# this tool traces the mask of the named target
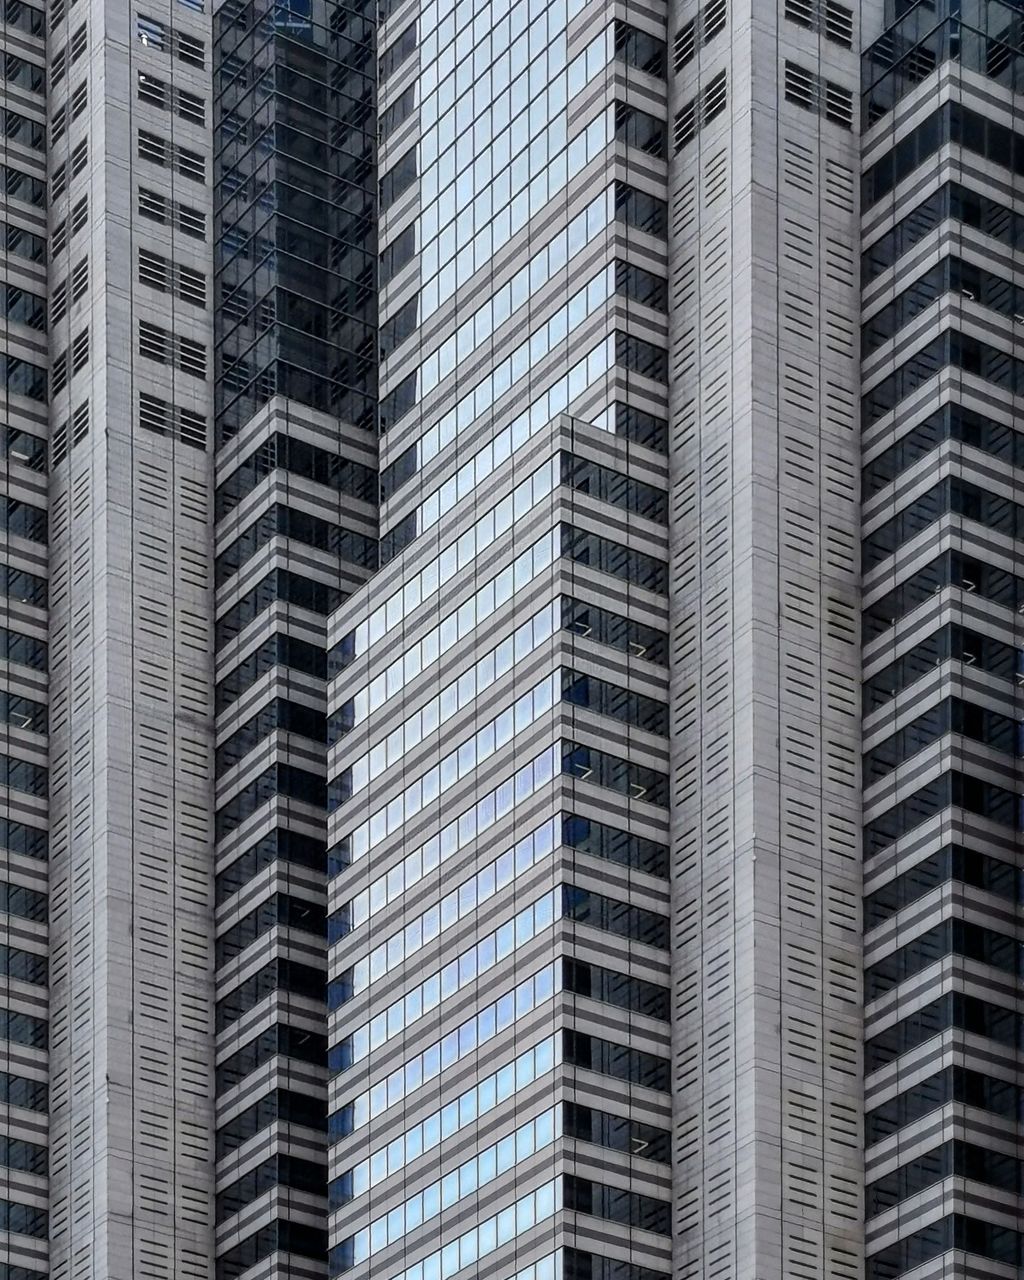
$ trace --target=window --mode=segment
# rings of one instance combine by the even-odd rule
[[[32,119],[12,110],[4,108],[0,109],[4,135],[7,141],[37,151],[46,151],[46,128],[42,122]]]
[[[668,1059],[575,1030],[563,1030],[563,1059],[566,1064],[621,1080],[660,1092],[668,1093],[671,1089],[671,1064]]]
[[[417,179],[417,147],[412,147],[380,178],[379,191],[380,209],[383,214]]]
[[[166,44],[166,30],[163,24],[153,19],[147,18],[140,14],[136,20],[136,34],[138,41],[148,48],[163,50]]]
[[[3,194],[9,199],[18,200],[36,207],[44,207],[46,203],[46,182],[37,176],[30,175],[9,165],[4,165],[1,170],[3,182]]]
[[[606,645],[633,656],[662,666],[667,665],[667,635],[663,632],[586,601],[566,596],[562,596],[561,628],[595,643]]]
[[[667,239],[668,227],[667,202],[620,181],[615,182],[615,216],[618,221],[662,239]]]
[[[4,316],[9,322],[22,325],[44,333],[47,328],[47,307],[45,298],[12,284],[2,285],[2,293]]]
[[[12,53],[3,53],[2,80],[6,86],[27,92],[44,95],[46,91],[46,73],[44,67]]]
[[[563,740],[561,745],[563,774],[589,784],[608,788],[631,799],[664,808],[669,806],[668,776],[650,768],[584,745]]]
[[[417,29],[415,21],[402,32],[380,56],[378,64],[378,85],[383,86],[391,76],[415,51],[417,47]]]
[[[667,69],[666,45],[664,41],[620,19],[616,19],[614,25],[614,40],[615,56],[617,60],[662,80],[666,79]]]
[[[30,36],[43,37],[45,33],[45,14],[43,10],[20,0],[5,0],[3,9],[4,25],[11,29],[20,31]]]
[[[561,527],[561,554],[576,563],[588,566],[630,583],[634,586],[662,595],[666,594],[668,585],[667,566],[665,562],[600,536],[564,523]]]
[[[7,252],[31,262],[46,262],[46,243],[45,239],[19,227],[15,227],[14,223],[5,223],[4,228],[4,247]]]
[[[410,85],[394,102],[389,105],[381,115],[378,128],[378,139],[380,143],[384,143],[392,133],[414,113],[416,102],[416,86]]]
[[[671,1234],[671,1203],[576,1176],[565,1174],[564,1179],[564,1205],[567,1210],[590,1215],[624,1226],[667,1236]]]
[[[626,103],[618,100],[614,103],[615,111],[615,135],[616,139],[647,154],[667,160],[667,129],[664,121]]]
[[[158,52],[171,51],[174,57],[187,64],[201,69],[205,68],[205,47],[203,42],[195,37],[174,29],[169,36],[166,26],[155,19],[139,14],[136,20],[136,32],[138,41],[148,48]]]
[[[561,455],[561,483],[576,493],[584,494],[657,524],[668,524],[668,503],[666,491],[624,475],[618,471],[564,451]]]
[[[47,373],[45,369],[17,357],[9,355],[0,355],[4,374],[4,384],[9,394],[18,395],[44,403],[47,398]]]

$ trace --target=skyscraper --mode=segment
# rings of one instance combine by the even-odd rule
[[[1024,1055],[1023,490],[1018,398],[1024,396],[1024,131],[1018,123],[1024,41],[1022,0],[730,0],[611,6],[604,0],[159,0],[117,7],[103,0],[4,1],[5,645],[2,905],[6,914],[0,1280],[957,1280],[1024,1276]]]

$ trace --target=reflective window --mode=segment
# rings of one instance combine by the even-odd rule
[[[359,993],[497,895],[502,893],[521,875],[549,855],[556,846],[557,820],[551,818],[537,829],[522,838],[511,848],[442,896],[439,902],[413,918],[404,928],[378,944],[352,967],[350,980],[353,995]],[[328,917],[328,943],[347,935],[352,929],[353,903],[349,903]]]
[[[399,724],[384,740],[353,761],[335,778],[343,799],[347,800],[398,762],[402,757],[511,671],[515,665],[548,641],[558,628],[559,606],[553,600],[519,626],[499,644],[487,652],[463,674],[443,687],[416,711]],[[345,721],[331,716],[328,745],[338,740]]]
[[[554,1217],[561,1208],[561,1178],[555,1178],[523,1196],[494,1215],[483,1219],[452,1242],[394,1276],[391,1280],[447,1280],[463,1269],[481,1260],[497,1249]],[[518,1273],[512,1280],[554,1280],[552,1269],[540,1262]],[[329,1275],[337,1276],[345,1266],[344,1258],[336,1256],[333,1250],[329,1256]]]
[[[552,1070],[560,1061],[558,1036],[549,1036],[537,1045],[525,1051],[492,1073],[483,1077],[470,1088],[333,1181],[330,1188],[330,1209],[335,1209],[376,1186],[404,1168],[407,1163],[436,1148],[447,1139],[504,1104],[517,1093]]]
[[[556,1105],[521,1125],[512,1133],[487,1147],[442,1178],[434,1182],[331,1249],[331,1275],[338,1275],[368,1260],[376,1254],[486,1186],[540,1151],[553,1145],[562,1135],[562,1108]]]
[[[407,1061],[382,1080],[347,1103],[332,1117],[332,1134],[339,1138],[351,1133],[439,1076],[444,1071],[491,1040],[533,1010],[546,1004],[561,988],[560,967],[552,963],[522,981],[447,1034]],[[329,1068],[334,1071],[335,1055],[332,1047]]]
[[[552,458],[537,469],[499,502],[481,515],[471,527],[416,574],[410,576],[356,628],[351,650],[353,656],[358,656],[382,638],[416,608],[441,588],[511,527],[515,520],[524,515],[549,495],[557,485],[557,458]]]
[[[335,731],[343,734],[364,721],[369,713],[376,710],[457,644],[553,563],[555,556],[555,536],[553,531],[545,535],[480,587],[464,604],[446,615],[438,625],[429,631],[332,715]],[[330,676],[336,676],[355,657],[356,635],[354,631],[334,647],[329,656]]]
[[[368,1021],[331,1046],[331,1064],[336,1074],[344,1071],[365,1058],[489,971],[509,960],[519,948],[552,926],[561,913],[561,896],[557,890],[552,890],[484,937],[472,947],[457,956]],[[336,994],[339,979],[328,983],[328,1009],[336,1008],[339,1002]]]
[[[342,911],[332,915],[333,927],[342,933],[362,923],[416,884],[459,850],[493,825],[552,778],[556,773],[558,749],[552,745],[499,784],[430,839],[376,879],[352,900],[347,922],[342,923]],[[332,857],[346,866],[351,859],[351,850],[343,845],[332,850]],[[337,875],[343,867],[338,866],[331,871]]]

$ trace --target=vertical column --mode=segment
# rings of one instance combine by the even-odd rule
[[[831,3],[796,5],[735,0],[677,8],[670,211],[674,304],[672,333],[674,842],[675,908],[676,1276],[856,1280],[861,1269],[858,673],[856,172],[857,20],[851,9]]]
[[[4,990],[0,1006],[0,1121],[4,1186],[0,1207],[1,1252],[9,1271],[30,1280],[44,1280],[48,1252],[46,1078],[48,1028],[47,891],[47,762],[48,694],[46,629],[47,579],[47,267],[45,155],[45,15],[41,7],[7,5],[2,28],[4,75],[0,87],[4,132],[0,193],[3,251],[0,286],[0,367],[3,371],[3,421],[0,427],[0,537],[3,565],[0,569],[0,870],[0,961]]]
[[[52,690],[52,1136],[51,1237],[53,1277],[204,1279],[212,1274],[212,654],[211,473],[209,20],[200,1],[166,0],[138,11],[97,1],[52,10],[49,59],[61,77],[51,96],[51,223],[65,234],[51,274],[53,420],[55,429],[51,622]]]

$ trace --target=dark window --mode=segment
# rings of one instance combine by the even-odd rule
[[[347,594],[336,587],[306,578],[285,569],[274,569],[216,620],[215,638],[218,648],[228,643],[275,603],[279,601],[325,617],[332,612],[347,598]]]
[[[310,480],[363,502],[377,503],[377,472],[370,467],[299,439],[276,433],[245,458],[226,480],[219,484],[216,491],[215,518],[219,521],[275,470],[281,470]]]
[[[259,1262],[276,1252],[289,1253],[312,1259],[321,1267],[327,1252],[327,1230],[285,1220],[278,1220],[262,1228],[217,1257],[216,1280],[234,1280]]]
[[[382,87],[391,76],[412,54],[418,48],[416,23],[414,22],[401,33],[380,55],[378,70],[378,85]]]
[[[667,593],[668,576],[665,562],[611,540],[567,524],[563,524],[561,554],[575,563],[585,565],[625,581],[634,586],[663,595]]]
[[[605,787],[631,799],[664,808],[669,806],[669,788],[667,775],[591,747],[570,742],[562,742],[562,772],[566,775],[599,787]]]
[[[607,968],[572,958],[563,958],[563,988],[566,992],[607,1004],[656,1020],[668,1022],[670,1014],[670,992],[666,987]]]
[[[224,838],[270,801],[278,797],[295,800],[316,809],[323,809],[326,804],[326,783],[323,776],[291,765],[279,763],[271,766],[240,791],[229,801],[218,808],[215,819],[215,838],[219,840]]]
[[[563,1106],[563,1131],[565,1136],[620,1152],[666,1164],[671,1162],[671,1136],[668,1131],[617,1115],[573,1102],[565,1102]]]
[[[562,596],[562,628],[593,642],[608,646],[617,650],[662,666],[667,665],[667,637],[666,633],[586,601],[567,596]]]
[[[598,500],[660,524],[668,524],[668,496],[665,490],[627,476],[618,471],[564,451],[561,455],[561,483],[568,486],[575,492],[591,495]]]
[[[215,560],[215,578],[218,586],[222,585],[265,545],[276,537],[283,537],[316,549],[330,552],[351,563],[368,568],[375,568],[377,561],[377,543],[375,539],[284,504],[276,504],[260,514]]]
[[[415,223],[403,230],[380,254],[380,287],[384,286],[415,257]]]
[[[947,403],[914,427],[865,466],[862,473],[863,491],[868,497],[880,491],[918,461],[947,440],[957,441],[1017,467],[1024,467],[1024,435],[1008,426],[989,420],[982,415],[961,405]]]
[[[381,213],[385,212],[418,178],[417,160],[417,151],[414,146],[402,156],[380,180],[379,200]]]
[[[659,949],[667,950],[670,944],[669,919],[664,915],[575,886],[565,885],[563,889],[563,911],[566,919],[585,925]]]
[[[949,845],[931,853],[921,861],[865,898],[864,907],[864,928],[869,930],[878,926],[898,911],[918,900],[937,886],[951,881],[969,885],[1018,904],[1024,904],[1024,871],[998,859],[960,845]]]
[[[322,647],[285,634],[275,634],[250,654],[219,682],[216,689],[215,706],[219,715],[259,679],[275,667],[283,666],[321,680],[326,678],[326,655]]]
[[[589,1215],[624,1226],[663,1235],[671,1235],[671,1206],[668,1202],[594,1181],[566,1174],[563,1185],[563,1205],[566,1210]]]
[[[326,1130],[326,1106],[324,1102],[306,1094],[278,1088],[265,1096],[218,1129],[216,1143],[216,1159],[221,1159],[264,1129],[277,1122],[315,1130],[319,1134]]]
[[[563,813],[562,828],[562,843],[583,853],[667,879],[669,872],[669,852],[667,846],[579,815]]]
[[[617,140],[648,154],[664,159],[668,159],[667,127],[664,121],[626,103],[621,101],[615,101],[615,136]]]
[[[667,63],[666,42],[621,20],[617,19],[614,24],[615,56],[617,60],[660,79],[666,79]]]
[[[564,1030],[563,1035],[563,1059],[566,1064],[665,1093],[671,1091],[671,1062],[655,1055],[578,1031]]]
[[[670,1280],[668,1273],[658,1272],[634,1263],[610,1257],[588,1253],[574,1248],[562,1248],[563,1271],[563,1280]]]
[[[278,1024],[261,1033],[217,1066],[217,1094],[225,1093],[258,1068],[277,1056],[293,1058],[298,1061],[322,1067],[326,1066],[326,1040],[324,1036],[283,1024]]]
[[[268,737],[278,731],[309,739],[321,746],[326,743],[326,717],[324,713],[301,703],[278,697],[261,707],[259,711],[235,731],[217,748],[215,759],[218,776],[231,769]]]
[[[659,736],[666,737],[668,733],[668,706],[663,702],[598,678],[563,668],[562,675],[562,697],[564,701]]]
[[[668,231],[668,220],[667,205],[665,201],[620,181],[615,182],[615,210],[616,220],[661,239],[667,239]]]
[[[933,598],[944,587],[952,587],[1009,610],[1018,610],[1024,603],[1024,580],[986,561],[982,561],[955,551],[947,551],[866,607],[863,612],[863,636],[866,644],[887,631],[921,604]]]
[[[1024,1045],[1024,1015],[972,996],[949,994],[938,999],[867,1040],[865,1044],[865,1075],[887,1065],[934,1037],[951,1028],[988,1038],[1007,1047],[1019,1049]]]
[[[875,855],[934,815],[949,807],[959,807],[1010,829],[1019,830],[1021,825],[1021,799],[1016,792],[953,770],[944,774],[866,825],[864,829],[864,856],[869,857]]]
[[[864,755],[864,785],[869,786],[883,778],[911,757],[950,733],[958,734],[998,751],[1019,758],[1023,746],[1021,724],[1015,719],[951,696],[934,705]]]
[[[1024,972],[1024,944],[1007,935],[972,922],[960,920],[946,920],[921,934],[883,959],[867,967],[865,974],[865,1000],[874,1000],[948,955],[957,955],[1019,978]]]
[[[216,1222],[220,1224],[275,1187],[289,1188],[315,1196],[326,1197],[326,1163],[317,1163],[286,1154],[277,1154],[264,1161],[219,1192],[216,1199]]]
[[[630,334],[618,330],[615,335],[615,364],[659,383],[668,383],[668,355],[667,350]]]
[[[216,901],[219,906],[267,867],[278,861],[324,873],[326,865],[326,847],[324,842],[294,831],[278,828],[247,849],[216,876]]]
[[[1024,671],[1024,650],[950,622],[916,645],[865,682],[863,695],[865,712],[877,710],[944,662],[951,661],[1009,681],[1014,680]]]

